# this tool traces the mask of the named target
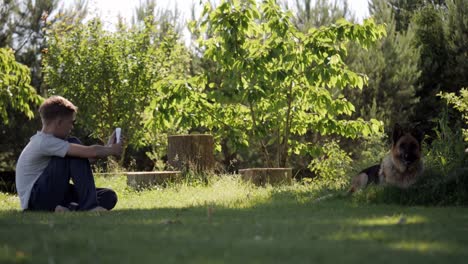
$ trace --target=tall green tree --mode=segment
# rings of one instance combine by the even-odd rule
[[[421,100],[417,107],[415,118],[416,121],[421,122],[423,126],[426,130],[430,130],[432,120],[438,116],[443,106],[442,101],[438,99],[436,95],[440,92],[446,90],[447,76],[447,68],[449,57],[449,53],[444,23],[445,17],[445,9],[432,5],[427,5],[415,14],[413,19],[415,28],[415,43],[420,46],[420,54],[419,67],[421,71],[421,75],[419,81],[421,88],[417,95],[419,96]]]
[[[60,0],[2,0],[5,4],[1,10],[5,10],[6,15],[3,19],[8,21],[3,27],[5,28],[0,33],[0,39],[7,37],[7,41],[0,42],[3,46],[0,47],[9,47],[14,50],[16,60],[28,66],[31,72],[31,84],[41,94],[42,76],[41,67],[42,55],[42,51],[47,48],[47,40],[45,37],[45,30],[50,25],[59,22],[64,22],[70,24],[74,24],[82,21],[87,13],[87,0],[76,0],[74,4],[66,7]]]
[[[468,29],[468,2],[465,0],[447,0],[447,9],[446,32],[449,58],[447,62],[446,73],[448,83],[447,81],[446,89],[449,91],[458,91],[464,87],[468,87]]]
[[[394,13],[396,23],[395,27],[397,32],[403,32],[407,30],[409,25],[410,25],[414,15],[419,12],[419,10],[427,6],[445,7],[447,0],[385,0],[391,7]]]
[[[163,38],[167,34],[171,34],[176,33],[177,35],[181,35],[185,25],[181,19],[181,12],[177,5],[178,4],[174,4],[174,9],[172,10],[166,8],[162,8],[157,5],[157,0],[145,0],[138,5],[135,9],[134,15],[132,19],[132,25],[139,25],[143,26],[150,21],[153,25],[157,27],[157,38]]]
[[[1,0],[0,3],[0,39],[0,48],[9,46],[12,42],[12,36],[14,32],[13,30],[14,26],[14,22],[12,18],[13,14],[15,13],[17,9],[17,5],[16,1],[12,0]]]
[[[349,18],[351,15],[348,5],[348,1],[346,0],[295,0],[292,6],[289,5],[289,1],[284,1],[286,9],[290,9],[293,13],[293,22],[301,31],[305,32],[312,27],[317,28],[321,26],[329,25],[341,18]]]
[[[319,147],[313,142],[304,142],[299,139],[308,131],[315,131],[323,135],[335,134],[347,137],[356,137],[363,134],[369,134],[380,129],[378,121],[367,122],[361,119],[354,120],[343,118],[352,114],[355,108],[346,98],[332,94],[330,88],[362,87],[365,81],[361,76],[349,70],[342,60],[346,53],[345,44],[349,41],[355,41],[364,46],[368,46],[385,33],[382,27],[377,26],[370,20],[366,20],[363,25],[355,25],[342,20],[335,25],[318,29],[312,29],[307,33],[302,33],[292,24],[290,13],[284,11],[273,1],[264,1],[261,5],[253,1],[221,1],[218,7],[213,8],[209,3],[205,5],[201,20],[197,25],[202,35],[212,37],[200,40],[200,45],[205,52],[203,56],[217,63],[213,71],[205,72],[186,83],[180,82],[172,90],[183,90],[191,99],[186,101],[190,107],[177,107],[179,100],[163,101],[159,97],[153,106],[167,105],[167,109],[159,107],[153,112],[182,110],[186,116],[190,113],[195,113],[197,122],[207,127],[220,138],[229,137],[240,147],[244,146],[263,154],[263,164],[278,167],[288,166],[290,155],[309,153]],[[222,80],[219,84],[211,82],[213,74]]]
[[[390,6],[393,12],[395,20],[395,30],[398,32],[405,32],[408,28],[414,14],[417,10],[426,5],[428,1],[424,0],[386,0],[385,2]],[[371,9],[372,9],[375,1],[370,1],[369,4]]]
[[[414,44],[415,33],[411,25],[406,31],[396,31],[396,23],[394,9],[390,6],[386,0],[374,0],[370,2],[370,14],[380,23],[386,23],[387,36],[383,38],[367,50],[353,48],[348,59],[351,68],[356,71],[367,75],[369,79],[362,92],[354,91],[350,95],[350,99],[356,106],[358,110],[357,114],[367,119],[372,118],[377,118],[384,121],[386,127],[390,128],[396,122],[404,123],[410,121],[416,104],[419,100],[417,93],[420,88],[418,83],[420,74],[419,65],[419,48]]]

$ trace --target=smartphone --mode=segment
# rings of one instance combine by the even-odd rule
[[[117,128],[115,129],[116,137],[116,143],[120,143],[121,133],[121,128]]]

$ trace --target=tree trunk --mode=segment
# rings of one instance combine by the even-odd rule
[[[168,136],[168,149],[167,153],[168,157],[168,162],[171,168],[177,170],[185,171],[189,170],[197,172],[212,172],[215,166],[214,151],[214,143],[212,135],[200,134],[192,134],[188,135],[178,135]]]

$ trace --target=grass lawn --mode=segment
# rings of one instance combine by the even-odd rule
[[[379,205],[357,204],[348,199],[334,198],[317,202],[318,192],[313,186],[295,186],[258,188],[241,182],[236,177],[226,176],[205,187],[199,186],[175,185],[167,188],[136,192],[126,188],[124,176],[97,178],[97,185],[114,188],[118,193],[120,201],[114,211],[103,213],[24,213],[20,211],[17,197],[0,192],[0,263],[452,263],[468,263],[468,208],[454,207],[405,207],[394,205]]]

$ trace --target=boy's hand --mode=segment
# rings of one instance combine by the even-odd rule
[[[116,156],[120,156],[121,155],[123,150],[122,143],[117,143],[110,145],[112,155]]]
[[[107,143],[106,146],[111,146],[111,145],[116,143],[116,134],[115,130],[114,130],[109,138]]]
[[[122,134],[121,137],[121,139],[119,143],[117,143],[117,139],[116,130],[114,130],[109,138],[108,142],[106,146],[110,147],[111,149],[111,155],[116,156],[121,156],[121,155],[123,151],[123,147],[122,147],[125,141],[125,139]]]

